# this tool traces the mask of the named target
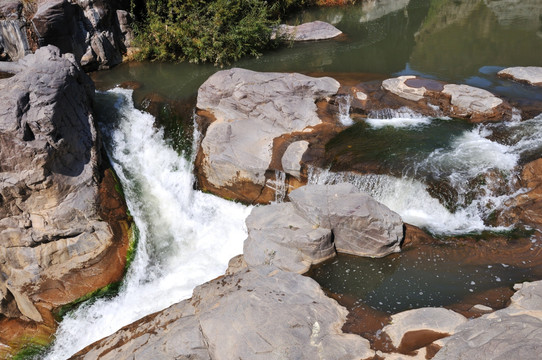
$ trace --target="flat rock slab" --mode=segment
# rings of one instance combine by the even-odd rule
[[[343,34],[343,33],[331,24],[321,21],[316,21],[294,26],[283,24],[279,26],[275,33],[272,34],[272,39],[278,36],[282,36],[292,41],[311,41],[331,39]]]
[[[384,90],[412,103],[408,107],[415,111],[427,116],[446,116],[465,119],[475,122],[497,121],[508,120],[512,118],[512,110],[511,106],[488,91],[467,85],[448,84],[430,79],[426,79],[411,75],[383,80],[382,86]]]
[[[190,301],[184,301],[160,312],[149,316],[86,348],[76,355],[73,359],[165,359],[178,358],[227,360],[232,359],[353,359],[373,358],[374,354],[368,341],[356,335],[342,333],[341,328],[346,319],[347,310],[326,296],[314,280],[294,273],[281,271],[273,266],[259,266],[211,281],[196,288]]]
[[[526,83],[531,85],[536,86],[542,87],[542,67],[528,66],[530,67],[512,67],[504,69],[498,72],[498,76],[515,80],[516,81]]]
[[[404,337],[407,332],[428,330],[434,332],[446,334],[453,334],[458,326],[468,322],[465,317],[453,311],[442,308],[422,308],[405,311],[392,316],[392,323],[383,328],[383,331],[387,333],[395,347],[399,348]]]
[[[335,80],[328,77],[316,78],[294,73],[262,73],[237,68],[217,72],[198,89],[197,108],[206,113],[212,120],[206,131],[197,160],[200,181],[204,188],[211,190],[225,188],[234,188],[228,197],[238,197],[251,203],[254,199],[242,194],[248,192],[246,188],[234,190],[235,188],[253,186],[255,194],[260,194],[266,183],[266,173],[271,163],[273,151],[273,140],[281,135],[299,132],[322,123],[317,114],[316,101],[331,96],[338,91],[340,84]]]

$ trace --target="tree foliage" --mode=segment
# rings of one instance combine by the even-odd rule
[[[136,46],[140,47],[139,59],[200,62],[211,62],[217,65],[224,65],[248,55],[259,56],[263,50],[275,46],[278,40],[270,40],[272,28],[277,25],[280,17],[292,9],[310,4],[314,0],[170,0],[148,0],[145,4],[144,13],[136,29]]]

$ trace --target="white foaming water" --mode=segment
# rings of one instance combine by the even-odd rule
[[[430,117],[426,117],[406,107],[404,107],[397,109],[385,109],[372,112],[365,121],[373,128],[378,129],[388,126],[398,128],[413,128],[430,124],[432,120]]]
[[[485,225],[483,220],[487,213],[486,204],[493,204],[499,207],[508,197],[489,197],[476,200],[469,206],[452,213],[436,199],[429,194],[425,185],[417,180],[405,178],[398,178],[387,175],[363,175],[351,173],[336,173],[313,169],[309,175],[309,183],[318,184],[333,184],[343,182],[349,182],[399,214],[405,222],[421,227],[438,234],[456,234],[481,231],[486,229],[503,230],[507,228],[491,228]]]
[[[54,346],[46,358],[52,360],[65,359],[89,344],[148,314],[155,312],[190,296],[194,287],[224,273],[229,259],[242,252],[242,244],[246,236],[245,219],[250,212],[250,208],[193,190],[192,162],[180,156],[164,142],[162,132],[153,127],[154,117],[134,109],[130,90],[116,89],[108,92],[106,103],[102,106],[105,115],[118,119],[115,126],[110,126],[106,129],[113,165],[123,185],[128,206],[140,233],[137,254],[117,296],[110,299],[101,299],[89,305],[84,305],[65,317],[58,329]]]
[[[485,126],[481,125],[471,130],[464,133],[453,141],[449,149],[438,149],[432,152],[419,166],[436,175],[447,174],[457,174],[461,179],[470,178],[486,172],[491,169],[510,171],[516,166],[520,156],[519,152],[513,147],[505,145],[492,141],[487,138],[492,132]]]
[[[339,114],[339,121],[340,121],[342,125],[347,126],[353,125],[354,123],[350,116],[351,99],[352,99],[350,95],[341,95],[337,97],[337,98]]]

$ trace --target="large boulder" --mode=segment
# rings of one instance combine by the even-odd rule
[[[244,259],[248,266],[271,264],[283,270],[301,273],[308,271],[311,265],[319,263],[334,256],[336,251],[361,256],[381,257],[400,250],[400,244],[403,239],[403,224],[400,216],[366,194],[360,192],[352,185],[344,183],[335,185],[309,185],[298,188],[290,193],[291,203],[284,203],[255,207],[247,219],[248,236],[244,244]]]
[[[30,46],[25,31],[25,21],[23,17],[23,12],[24,6],[22,0],[5,0],[0,3],[0,61],[4,61],[9,60],[14,61],[18,61],[31,52]]]
[[[248,237],[244,243],[244,259],[249,266],[254,266],[266,264],[271,264],[287,271],[302,273],[308,271],[311,265],[316,264],[335,256],[335,250],[332,240],[332,234],[331,229],[317,226],[307,220],[299,214],[291,203],[282,203],[257,207],[253,209],[246,221],[248,232]]]
[[[259,266],[244,270],[211,281],[196,288],[191,299],[177,304],[156,314],[150,315],[110,336],[91,345],[75,355],[72,359],[125,359],[129,358],[148,359],[166,358],[201,359],[364,359],[374,357],[368,341],[356,335],[342,333],[341,328],[346,319],[347,310],[326,296],[314,280],[294,273],[282,271],[272,266]]]
[[[126,52],[131,43],[132,33],[129,23],[129,17],[126,12],[118,12],[111,2],[100,0],[79,0],[74,3],[66,0],[47,0],[39,3],[37,10],[31,20],[40,46],[51,44],[59,47],[62,53],[73,53],[77,59],[86,70],[91,70],[108,68],[118,64],[122,61],[122,54]]]
[[[289,195],[290,199],[299,213],[317,227],[332,229],[335,247],[338,252],[362,256],[380,257],[400,251],[400,244],[404,236],[403,223],[400,216],[365,193],[361,193],[355,186],[347,183],[333,185],[309,185],[296,189]]]
[[[49,310],[73,301],[79,297],[121,278],[124,271],[126,248],[126,228],[112,228],[105,220],[117,217],[117,208],[122,207],[122,201],[104,187],[99,146],[92,110],[94,95],[93,83],[77,64],[73,56],[61,55],[57,48],[48,45],[17,63],[19,71],[11,78],[0,80],[0,240],[0,311],[3,316],[42,322]],[[114,181],[109,183],[109,190],[115,186]]]
[[[530,67],[513,67],[504,69],[498,72],[498,76],[515,80],[516,81],[526,83],[535,86],[542,86],[542,67],[528,66]]]
[[[202,188],[216,193],[224,197],[239,199],[246,202],[256,202],[268,188],[270,179],[274,181],[274,170],[282,170],[280,159],[274,169],[271,163],[273,158],[281,159],[286,147],[278,154],[275,150],[275,141],[283,135],[302,134],[309,136],[315,127],[323,122],[318,116],[316,102],[336,94],[340,84],[332,78],[314,78],[299,74],[269,73],[262,73],[236,68],[218,72],[211,76],[198,90],[197,105],[200,115],[207,119],[208,127],[202,126],[205,134],[196,162],[199,183]],[[293,169],[297,176],[298,169]],[[299,151],[295,153],[299,159]]]

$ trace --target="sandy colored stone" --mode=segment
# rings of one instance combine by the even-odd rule
[[[416,101],[423,99],[426,91],[427,90],[423,87],[418,88],[407,86],[404,82],[410,79],[414,79],[417,77],[410,75],[406,76],[402,76],[385,80],[382,82],[382,86],[384,89],[393,93],[396,95],[409,100]]]
[[[403,239],[403,223],[400,216],[368,195],[360,192],[351,184],[344,183],[335,185],[308,185],[297,189],[291,192],[289,197],[298,212],[317,227],[331,229],[333,233],[336,251],[361,256],[369,256],[380,257],[400,251],[400,243]]]
[[[368,341],[356,335],[342,333],[341,328],[346,319],[347,311],[333,300],[327,297],[314,280],[294,273],[281,271],[274,266],[258,266],[213,280],[198,287],[194,290],[192,299],[176,304],[167,309],[149,316],[120,330],[114,334],[87,347],[73,357],[73,359],[174,359],[289,359],[363,359],[375,356]]]
[[[332,78],[315,78],[293,73],[261,73],[237,68],[220,71],[211,76],[198,90],[197,107],[213,119],[205,132],[197,165],[203,176],[201,183],[208,185],[209,189],[215,188],[247,186],[247,191],[252,185],[254,194],[260,194],[265,187],[266,174],[272,159],[274,139],[282,135],[302,131],[307,128],[322,123],[317,114],[316,100],[336,94],[340,84]]]
[[[498,72],[498,76],[505,78],[510,78],[514,80],[536,86],[542,86],[542,67],[528,66],[526,67],[512,67],[504,69]]]
[[[300,25],[294,26],[282,24],[278,28],[272,35],[272,40],[278,36],[286,37],[289,41],[310,41],[332,39],[342,34],[342,32],[332,25],[322,21],[312,21],[314,22],[305,23]]]
[[[408,332],[422,330],[430,330],[434,332],[452,334],[454,333],[456,328],[467,321],[465,317],[453,311],[442,308],[422,308],[405,311],[392,316],[392,323],[383,328],[383,331],[387,333],[395,347],[399,347],[404,335]]]

